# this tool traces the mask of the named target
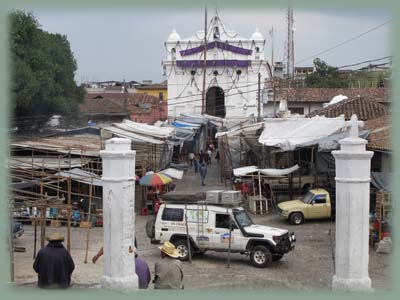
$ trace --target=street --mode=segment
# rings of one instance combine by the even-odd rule
[[[209,252],[193,257],[192,263],[184,262],[184,284],[186,290],[221,290],[226,289],[251,290],[255,289],[298,290],[317,290],[330,289],[334,271],[333,258],[335,222],[327,220],[311,221],[299,226],[290,225],[278,216],[274,211],[267,215],[250,215],[255,223],[287,229],[295,232],[297,240],[296,248],[280,261],[273,263],[272,268],[260,269],[251,266],[248,255],[232,254],[230,268],[227,268],[227,253]],[[80,228],[72,228],[71,241],[71,254],[75,262],[76,267],[72,277],[73,283],[75,288],[90,287],[99,287],[103,269],[103,261],[101,257],[96,264],[91,263],[91,258],[95,255],[102,245],[102,226],[90,229],[88,263],[84,264],[86,245],[86,229]],[[37,277],[32,268],[33,260],[33,241],[34,227],[26,224],[24,234],[19,238],[15,240],[15,247],[25,247],[27,252],[15,252],[15,281],[17,285],[31,286],[35,284]],[[369,272],[372,282],[372,287],[376,289],[387,289],[391,288],[390,277],[391,255],[376,253],[374,249],[370,247],[370,262]],[[154,277],[154,265],[160,258],[160,252],[156,245],[152,245],[146,235],[145,228],[147,217],[138,215],[136,219],[136,235],[138,243],[138,253],[148,264]],[[209,175],[206,179],[206,187],[201,187],[199,177],[190,169],[182,181],[176,181],[177,190],[205,190],[223,187],[219,181],[216,163],[209,168]],[[59,229],[66,237],[66,227],[56,228],[47,227],[47,234]],[[331,230],[333,235],[328,235]],[[151,290],[154,285],[150,284]]]

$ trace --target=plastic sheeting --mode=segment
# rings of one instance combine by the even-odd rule
[[[331,135],[345,128],[345,122],[344,115],[336,118],[329,118],[317,116],[312,118],[292,118],[270,119],[265,120],[264,129],[259,138],[259,143],[269,146],[278,147],[285,151],[290,151],[308,144],[312,141],[315,141]]]
[[[392,175],[391,173],[375,172],[371,172],[371,182],[377,189],[387,191],[385,192],[390,192],[391,190],[391,179]]]
[[[95,186],[103,186],[103,182],[99,176],[93,173],[82,170],[82,169],[75,168],[67,171],[62,171],[55,174],[56,176],[60,176],[70,178],[75,181],[87,184],[92,184]]]
[[[234,176],[238,177],[243,176],[257,172],[258,173],[259,172],[264,175],[274,177],[284,176],[290,174],[299,169],[299,167],[296,163],[293,167],[284,169],[275,169],[271,168],[263,169],[259,169],[255,166],[249,166],[238,168],[237,168],[233,170]]]
[[[339,141],[345,138],[349,137],[349,130],[345,130],[347,131],[337,133],[332,135],[311,141],[302,145],[302,147],[306,147],[314,145],[318,145],[318,151],[321,152],[329,152],[333,150],[339,149],[340,147]],[[365,130],[359,132],[359,137],[365,139],[367,138],[370,132],[371,131]]]
[[[174,179],[179,179],[179,180],[183,178],[183,173],[185,173],[181,170],[180,170],[173,168],[170,168],[163,170],[158,173],[160,173],[168,176]]]
[[[242,127],[236,128],[232,130],[224,132],[218,132],[215,137],[218,138],[224,136],[230,137],[237,136],[248,133],[257,131],[258,130],[264,127],[264,123],[257,123],[255,124],[246,125]]]

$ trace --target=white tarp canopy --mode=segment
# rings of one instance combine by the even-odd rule
[[[340,131],[345,128],[345,120],[343,115],[336,118],[327,118],[323,116],[316,116],[312,118],[277,118],[265,119],[264,129],[259,138],[259,143],[268,146],[278,147],[285,151],[289,151],[305,145],[312,141],[315,141],[319,139],[324,138]]]
[[[219,137],[226,136],[228,137],[237,136],[243,133],[251,132],[256,131],[264,126],[264,123],[256,123],[254,124],[246,125],[242,127],[236,128],[232,130],[224,132],[220,132],[216,133],[215,137],[217,138]]]
[[[183,178],[183,173],[185,173],[181,170],[180,170],[173,168],[168,168],[159,172],[160,173],[164,174],[174,179],[179,179],[179,180]]]
[[[175,129],[172,127],[161,127],[142,123],[138,123],[128,120],[124,119],[122,123],[114,123],[113,126],[115,126],[124,130],[135,133],[140,134],[142,134],[156,138],[162,139],[166,139],[172,136],[173,136]]]
[[[290,174],[295,171],[299,169],[299,166],[296,164],[290,168],[282,169],[275,169],[271,168],[263,169],[258,169],[258,167],[254,166],[248,166],[234,169],[233,172],[235,177],[245,176],[249,174],[256,173],[260,172],[258,173],[268,176],[275,177],[284,176]]]
[[[101,176],[99,176],[95,174],[78,168],[76,168],[66,171],[62,171],[55,174],[56,176],[67,177],[65,178],[70,178],[75,181],[87,184],[92,184],[96,186],[103,186],[103,183],[100,177]]]

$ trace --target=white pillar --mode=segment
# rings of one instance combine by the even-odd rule
[[[370,168],[373,152],[366,150],[367,141],[358,137],[358,126],[363,124],[357,121],[357,116],[353,115],[350,122],[345,122],[351,127],[350,132],[350,136],[340,141],[341,150],[331,152],[335,158],[336,164],[336,239],[335,266],[335,275],[333,276],[332,287],[333,290],[349,291],[366,291],[371,289],[371,280],[368,273],[369,253],[369,218]]]
[[[104,264],[102,281],[101,282],[102,288],[111,290],[126,291],[136,290],[138,287],[138,278],[135,272],[135,255],[134,251],[135,227],[134,201],[135,199],[135,158],[136,152],[131,150],[131,140],[120,138],[113,138],[106,141],[105,150],[100,152],[102,159],[103,173],[102,177],[103,183],[103,232]]]

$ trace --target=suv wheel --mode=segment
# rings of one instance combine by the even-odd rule
[[[185,261],[189,260],[189,250],[187,240],[181,239],[173,242],[178,252],[180,260]],[[190,251],[192,258],[193,256],[193,248],[191,244],[191,242],[189,246],[190,247]]]
[[[289,220],[290,224],[295,225],[299,225],[303,223],[304,221],[304,217],[302,213],[292,213],[290,216]]]
[[[271,265],[272,261],[272,256],[271,252],[267,247],[263,246],[259,245],[261,246],[255,246],[252,250],[250,254],[250,259],[252,263],[255,267],[262,268],[268,267]]]

